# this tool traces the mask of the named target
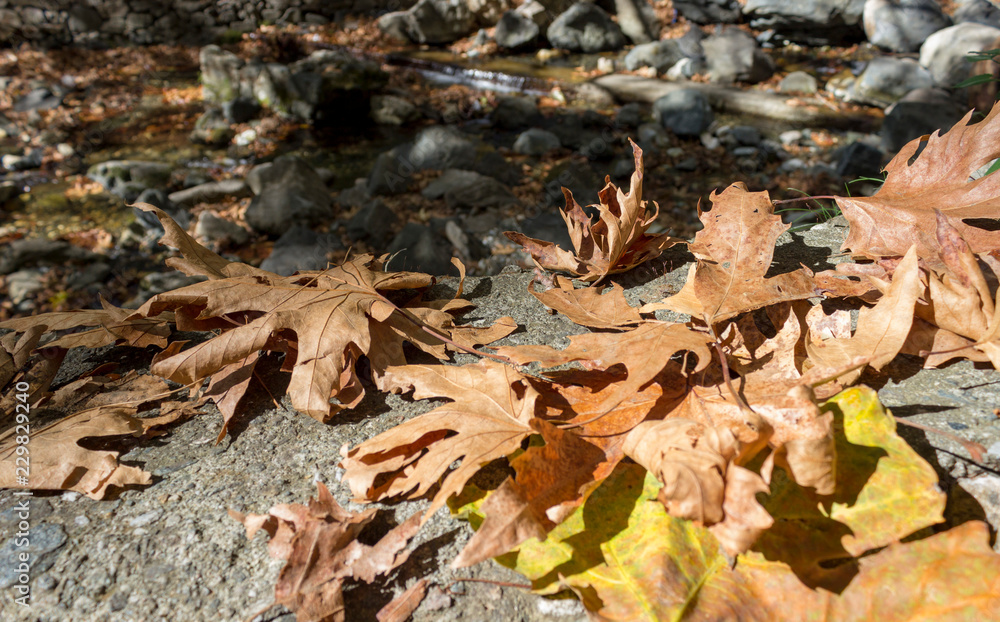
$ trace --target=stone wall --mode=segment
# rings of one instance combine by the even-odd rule
[[[0,0],[0,46],[15,45],[25,42],[43,46],[77,45],[98,46],[130,44],[175,43],[202,44],[212,42],[228,32],[249,32],[264,24],[322,24],[348,15],[369,14],[406,8],[413,0]]]

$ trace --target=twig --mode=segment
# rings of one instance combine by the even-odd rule
[[[529,584],[523,584],[490,580],[489,579],[471,578],[459,578],[448,583],[443,589],[449,593],[455,595],[459,595],[459,593],[453,592],[451,588],[457,583],[466,582],[471,582],[491,584],[503,587],[510,587],[531,590],[533,585]]]
[[[893,415],[893,418],[899,423],[927,432],[936,434],[960,444],[970,455],[972,460],[980,464],[984,463],[983,454],[987,451],[981,444],[966,440],[956,435],[928,426],[907,420]]]

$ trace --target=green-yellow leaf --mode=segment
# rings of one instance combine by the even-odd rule
[[[815,498],[788,479],[783,471],[776,471],[771,483],[771,494],[764,506],[775,519],[775,525],[763,534],[754,548],[770,559],[787,562],[807,585],[841,589],[857,571],[855,558],[870,550],[888,545],[924,528],[942,521],[946,497],[937,487],[938,480],[933,468],[896,434],[895,420],[879,403],[875,391],[866,387],[855,387],[842,392],[829,400],[823,408],[834,413],[837,463],[836,493],[830,498]]]

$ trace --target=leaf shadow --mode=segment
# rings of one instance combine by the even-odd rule
[[[764,555],[767,560],[786,563],[803,583],[813,589],[821,587],[831,592],[840,594],[858,572],[858,559],[844,548],[843,540],[856,535],[850,526],[831,517],[834,503],[843,508],[850,508],[856,505],[863,489],[875,472],[880,460],[890,455],[883,448],[852,444],[844,435],[844,414],[837,405],[829,403],[825,410],[833,413],[837,457],[836,492],[832,496],[822,497],[795,484],[783,470],[776,470],[772,476],[770,497],[762,497],[762,502],[775,519],[775,524],[763,534],[753,548]]]
[[[562,576],[578,575],[605,563],[605,556],[601,546],[629,527],[630,518],[643,491],[646,471],[640,468],[624,468],[624,463],[618,466],[612,474],[591,496],[590,500],[583,505],[583,516],[584,530],[561,541],[571,549],[571,559],[555,567],[546,574],[533,581],[534,588],[538,590],[559,582]]]

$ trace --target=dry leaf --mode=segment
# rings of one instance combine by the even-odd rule
[[[1000,107],[995,106],[986,118],[970,126],[971,110],[943,136],[936,131],[928,137],[915,139],[902,148],[886,167],[886,179],[876,194],[870,197],[837,197],[837,203],[850,225],[849,234],[842,248],[856,254],[870,257],[899,256],[915,245],[919,258],[936,257],[938,248],[933,233],[936,229],[935,210],[940,210],[954,220],[956,228],[975,254],[1000,248],[1000,231],[984,229],[969,223],[972,218],[996,221],[1000,212],[1000,175],[992,174],[970,181],[971,174],[1000,156]]]
[[[750,193],[743,183],[734,183],[721,193],[713,192],[710,198],[713,204],[711,211],[699,214],[705,228],[698,232],[689,248],[699,261],[690,268],[687,280],[680,292],[658,303],[646,304],[639,310],[643,313],[664,309],[686,314],[713,324],[744,312],[777,303],[814,297],[818,295],[812,274],[804,268],[765,279],[770,268],[776,239],[789,228],[773,211],[773,206],[766,192]]]
[[[642,319],[637,309],[629,305],[625,299],[623,288],[617,284],[612,284],[612,292],[603,294],[602,288],[574,288],[571,280],[561,276],[556,276],[557,287],[542,292],[534,289],[535,280],[528,283],[528,292],[548,307],[562,313],[577,324],[600,329],[619,329],[640,323]]]
[[[460,491],[468,480],[486,463],[514,452],[524,438],[533,433],[529,423],[534,416],[538,393],[525,378],[509,367],[487,359],[477,364],[459,367],[439,365],[411,365],[387,369],[383,379],[386,388],[395,392],[413,390],[414,399],[446,398],[454,401],[403,423],[346,452],[341,465],[346,471],[343,479],[350,487],[356,499],[373,501],[400,496],[411,498],[423,495],[440,481],[441,485],[425,515],[427,518],[447,502],[448,497]],[[455,461],[462,461],[456,469],[450,469]]]
[[[909,333],[917,300],[923,291],[917,259],[916,248],[912,247],[906,254],[893,275],[891,286],[875,307],[861,310],[854,335],[848,339],[838,338],[820,341],[811,337],[805,342],[810,361],[818,368],[837,369],[850,365],[857,357],[867,357],[872,367],[879,370],[899,353]],[[849,384],[858,378],[862,372],[861,368],[839,376],[840,383]]]
[[[272,557],[288,560],[279,576],[275,591],[275,601],[294,611],[301,622],[342,621],[347,620],[343,601],[342,588],[346,579],[355,579],[371,583],[377,575],[387,573],[405,561],[409,554],[404,548],[420,526],[418,513],[393,529],[373,546],[361,544],[357,538],[364,526],[373,519],[375,511],[353,514],[344,510],[336,501],[322,482],[317,482],[318,498],[309,500],[308,505],[284,504],[274,506],[267,515],[245,515],[229,510],[230,516],[244,524],[249,539],[261,528],[270,535],[269,550]]]
[[[550,242],[534,239],[517,232],[504,232],[508,238],[524,247],[540,267],[547,270],[567,272],[589,282],[599,281],[610,274],[623,272],[659,255],[665,249],[682,241],[667,235],[648,236],[645,232],[657,218],[658,208],[651,214],[647,213],[646,202],[642,200],[642,184],[644,174],[641,149],[630,140],[633,150],[635,166],[628,195],[606,179],[606,185],[599,193],[600,204],[595,205],[601,215],[595,224],[575,200],[569,189],[563,188],[566,204],[561,211],[575,249],[575,255]]]

